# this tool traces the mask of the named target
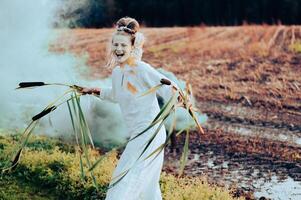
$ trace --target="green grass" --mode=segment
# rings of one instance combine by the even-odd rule
[[[45,188],[41,188],[37,186],[25,181],[21,179],[18,179],[12,176],[8,176],[4,177],[2,176],[0,179],[0,199],[3,200],[51,200],[58,199],[58,197],[54,194],[53,194],[51,190]]]
[[[289,47],[293,52],[297,53],[301,53],[301,41],[299,40],[297,41],[289,46]]]
[[[113,151],[105,155],[105,156],[93,171],[100,191],[96,191],[91,177],[87,171],[87,166],[84,169],[86,176],[82,179],[80,168],[80,160],[79,155],[75,154],[75,149],[74,145],[66,144],[60,140],[34,136],[29,141],[28,145],[24,150],[20,163],[14,171],[0,175],[0,199],[9,200],[21,199],[23,200],[66,199],[81,199],[83,200],[104,199],[109,181],[117,162],[117,152]],[[168,174],[162,173],[161,180],[161,188],[164,200],[210,200],[233,200],[229,191],[223,188],[211,185],[203,178],[177,178]],[[18,141],[18,136],[0,136],[0,167],[3,167],[11,156],[11,153]],[[90,160],[94,162],[101,156],[99,152],[89,149]]]

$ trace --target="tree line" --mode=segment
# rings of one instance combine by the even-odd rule
[[[161,27],[164,26],[192,26],[204,24],[207,25],[224,25],[228,26],[237,25],[241,25],[245,23],[252,24],[301,24],[301,1],[297,0],[88,0],[88,4],[86,8],[79,12],[80,17],[76,21],[77,26],[90,28],[103,27],[110,27],[118,18],[125,16],[130,16],[135,18],[141,23],[147,26]]]

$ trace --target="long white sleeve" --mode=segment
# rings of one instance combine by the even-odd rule
[[[171,85],[164,85],[160,88],[159,88],[157,92],[164,100],[164,102],[166,102],[172,97],[173,93],[173,89],[172,85],[176,87],[177,88],[179,88],[176,83],[175,83],[159,72],[151,66],[149,64],[145,64],[143,69],[143,78],[150,88],[160,84],[161,79],[163,78],[168,80],[171,81]]]
[[[115,88],[114,84],[116,81],[116,71],[117,70],[113,69],[111,77],[111,86],[109,87],[101,87],[100,90],[100,95],[98,96],[100,99],[109,101],[113,103],[118,103],[117,99],[116,98],[116,86]]]
[[[100,94],[99,97],[100,99],[109,101],[115,103],[116,103],[114,92],[112,88],[113,87],[108,87],[106,88],[101,88]]]

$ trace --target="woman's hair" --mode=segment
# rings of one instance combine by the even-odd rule
[[[113,41],[113,37],[116,35],[125,35],[130,36],[131,42],[134,48],[133,49],[131,53],[133,57],[137,60],[141,60],[143,52],[142,48],[145,40],[144,36],[139,30],[140,27],[138,22],[134,18],[128,17],[123,17],[116,22],[116,30],[113,34],[111,41],[112,43]],[[110,57],[107,66],[110,67],[114,65],[114,60],[112,54],[110,54]]]
[[[134,45],[135,39],[135,35],[139,30],[139,23],[134,18],[128,17],[124,17],[120,19],[119,19],[116,24],[117,28],[115,35],[121,34],[123,35],[127,35],[131,36],[131,41],[133,46]]]

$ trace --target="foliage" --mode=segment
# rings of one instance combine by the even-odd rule
[[[11,177],[5,176],[7,177],[0,177],[0,199],[3,200],[14,200],[18,199],[27,200],[52,200],[59,199],[47,189],[43,189],[36,187],[33,185],[29,183],[22,180],[19,180],[15,177]]]
[[[301,53],[301,41],[296,41],[296,42],[290,45],[290,49],[294,52],[299,53]]]
[[[122,0],[87,0],[88,4],[87,8],[82,8],[75,10],[73,14],[67,14],[70,16],[79,15],[79,19],[70,26],[74,27],[78,26],[85,27],[111,27],[114,22],[119,18],[125,16],[135,17],[141,22],[149,26],[189,26],[202,24],[213,25],[241,25],[245,23],[258,24],[266,23],[271,24],[276,24],[280,21],[285,24],[300,24],[301,2],[296,0],[233,0],[229,1],[219,0],[190,0],[186,1],[182,0],[165,1],[159,0],[144,0],[143,3],[139,0],[126,1]]]
[[[208,184],[205,178],[191,178],[187,177],[183,178],[178,178],[172,175],[167,174],[162,172],[161,181],[161,188],[163,195],[163,199],[170,200],[201,200],[199,199],[206,200],[232,200],[231,191],[223,188]]]
[[[63,151],[69,147],[62,148],[52,144],[56,143],[51,139],[41,138],[49,149],[45,150],[40,149],[36,150],[36,145],[27,146],[24,150],[24,155],[16,169],[7,174],[3,174],[4,177],[12,177],[29,182],[44,189],[47,188],[52,188],[54,194],[59,197],[63,197],[69,199],[90,199],[91,197],[102,198],[105,194],[106,186],[110,179],[114,166],[116,163],[116,152],[112,152],[105,156],[105,158],[101,160],[100,167],[95,168],[94,173],[100,190],[97,194],[95,187],[93,185],[91,176],[85,176],[85,180],[81,180],[80,169],[79,155],[75,154],[73,150],[69,152]],[[16,142],[9,137],[0,139],[0,142],[5,148],[0,151],[0,166],[3,166],[9,153],[12,149],[12,144]],[[100,156],[96,150],[89,149],[90,158],[94,163]],[[32,142],[32,144],[40,144],[41,139],[39,136],[31,139],[35,139],[40,142]],[[88,171],[88,167],[84,167],[84,171]]]
[[[44,108],[44,110],[32,117],[32,120],[21,135],[20,143],[17,145],[15,150],[12,150],[13,158],[11,162],[7,161],[4,166],[1,170],[4,174],[7,171],[15,169],[19,162],[24,149],[28,144],[31,135],[40,118],[45,116],[54,110],[62,104],[67,103],[72,124],[75,136],[79,154],[79,158],[80,168],[82,179],[85,179],[84,168],[84,164],[88,165],[89,170],[88,171],[90,174],[95,188],[98,189],[92,166],[92,162],[90,160],[87,148],[88,142],[87,142],[88,138],[94,150],[94,146],[91,134],[82,110],[80,104],[80,99],[81,91],[85,88],[75,85],[70,85],[59,83],[30,82],[21,82],[17,89],[30,88],[52,85],[68,87],[69,89],[65,91],[62,95],[58,97]],[[66,99],[66,95],[72,92],[70,99]],[[82,162],[84,158],[86,162]]]
[[[21,156],[30,139],[32,132],[41,117],[42,118],[66,102],[67,104],[77,145],[77,154],[79,157],[81,179],[86,181],[86,173],[90,174],[94,186],[98,193],[98,187],[95,175],[93,170],[100,162],[102,158],[94,161],[90,160],[90,155],[88,148],[89,142],[92,147],[92,151],[95,149],[92,137],[80,104],[80,97],[84,88],[76,85],[71,85],[59,83],[29,82],[21,82],[17,89],[30,88],[52,85],[68,87],[69,89],[67,90],[44,108],[41,112],[32,117],[32,120],[20,137],[20,143],[12,153],[14,155],[12,160],[6,162],[2,168],[3,173],[16,168],[20,161]],[[190,85],[186,83],[186,89],[185,91],[180,88],[177,88],[170,80],[162,78],[160,84],[150,89],[140,96],[143,96],[153,92],[161,87],[165,85],[171,85],[174,93],[170,99],[162,108],[150,125],[146,129],[139,133],[133,138],[131,140],[143,134],[158,123],[159,125],[149,141],[148,141],[138,159],[142,158],[141,157],[148,148],[159,132],[165,121],[172,112],[175,113],[176,107],[183,107],[195,122],[200,132],[204,134],[204,132],[195,113],[198,110],[192,104],[191,100],[192,96],[192,89]],[[189,125],[182,130],[175,134],[180,135],[185,130],[187,136],[185,141],[184,150],[181,159],[181,167],[180,174],[182,174],[185,165],[187,161],[188,153],[189,129],[192,129],[191,125]],[[173,135],[174,123],[176,120],[174,116],[172,125],[170,128],[168,135],[164,144],[160,145],[158,148],[148,155],[145,159],[150,159],[151,156],[158,156],[167,145],[171,136]],[[124,178],[128,171],[114,182],[113,186],[119,182],[123,178]],[[70,98],[66,100],[65,96],[70,93],[72,93]],[[86,171],[84,170],[85,166],[89,169]]]
[[[0,197],[6,199],[12,199],[14,191],[18,193],[20,199],[31,199],[25,195],[30,189],[38,188],[42,191],[46,191],[47,198],[42,195],[32,199],[54,199],[54,197],[68,199],[104,199],[107,188],[109,182],[114,168],[117,162],[117,152],[115,151],[102,155],[97,150],[88,149],[91,161],[95,162],[100,156],[104,156],[99,165],[93,169],[99,189],[98,193],[93,185],[91,176],[85,176],[85,181],[81,181],[81,177],[79,157],[69,145],[55,139],[35,136],[31,138],[30,145],[25,148],[25,154],[16,169],[8,174],[1,174],[0,185],[12,185],[11,189],[7,190],[7,187],[0,187]],[[183,200],[188,198],[192,200],[196,199],[227,200],[233,199],[228,190],[214,186],[209,185],[204,178],[179,178],[163,173],[161,177],[161,187],[163,194],[163,198],[167,200]],[[0,168],[6,159],[8,153],[12,148],[13,144],[17,142],[12,136],[1,136],[0,139],[0,154]],[[42,143],[47,149],[43,150],[40,146]],[[84,167],[86,173],[88,168]],[[67,152],[66,149],[72,149]],[[17,192],[22,189],[21,193]],[[67,147],[62,147],[64,145]]]

